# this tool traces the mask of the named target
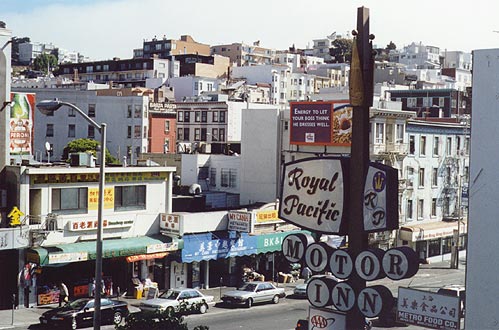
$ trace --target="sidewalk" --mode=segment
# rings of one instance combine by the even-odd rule
[[[37,306],[30,308],[20,307],[12,312],[12,310],[0,310],[0,329],[11,329],[17,327],[26,327],[27,330],[30,324],[38,324],[40,315],[46,311],[58,306],[58,304],[50,304],[52,305]],[[200,289],[199,291],[206,295],[210,295],[214,296],[214,302],[217,303],[221,301],[220,298],[222,293],[229,291],[238,289],[235,287],[227,287],[218,287],[207,289]],[[130,312],[135,312],[139,311],[138,307],[142,301],[146,299],[136,299],[129,297],[121,297],[118,299],[128,301]],[[292,283],[276,283],[277,287],[285,287],[286,296],[293,294],[293,291],[296,285],[303,283],[302,278],[296,282]]]

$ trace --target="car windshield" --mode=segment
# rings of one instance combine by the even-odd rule
[[[180,293],[179,291],[172,290],[168,290],[160,295],[159,298],[163,299],[172,300],[176,300]]]
[[[67,307],[69,309],[73,309],[78,310],[83,309],[89,301],[88,299],[78,299],[76,300],[71,302],[64,307]]]
[[[243,291],[245,291],[254,292],[256,288],[257,285],[255,284],[248,283],[250,284],[247,284],[243,286],[238,290]]]

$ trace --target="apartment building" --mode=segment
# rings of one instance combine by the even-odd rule
[[[272,64],[276,51],[273,49],[261,47],[259,41],[253,43],[253,45],[249,45],[245,43],[236,43],[211,46],[211,54],[224,56],[230,58],[231,65],[239,66],[258,65],[266,64],[267,65]]]
[[[190,54],[206,56],[210,56],[210,46],[208,45],[196,42],[190,35],[183,35],[178,39],[167,39],[165,35],[161,38],[154,37],[152,40],[144,40],[143,45],[142,56],[145,58],[153,58],[155,57],[165,59],[169,58],[170,56]],[[136,52],[135,55],[139,55]]]

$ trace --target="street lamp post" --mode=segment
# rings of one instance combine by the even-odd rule
[[[99,192],[98,213],[96,247],[95,274],[94,314],[93,321],[93,326],[94,330],[100,329],[101,319],[101,303],[102,281],[102,247],[103,225],[103,211],[104,199],[105,177],[105,161],[106,139],[106,124],[104,123],[98,124],[79,108],[72,104],[54,99],[56,100],[44,100],[38,103],[37,107],[42,114],[47,115],[52,113],[65,105],[77,111],[88,122],[100,132],[101,136],[100,170],[99,175]]]

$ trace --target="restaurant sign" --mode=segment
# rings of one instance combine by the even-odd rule
[[[231,211],[227,213],[228,223],[228,230],[230,230],[249,233],[252,232],[252,212],[243,212]]]
[[[281,184],[281,192],[279,208],[279,218],[305,229],[328,234],[346,234],[346,213],[344,208],[348,185],[346,181],[349,177],[347,172],[349,164],[349,158],[329,157],[307,158],[285,164]]]

